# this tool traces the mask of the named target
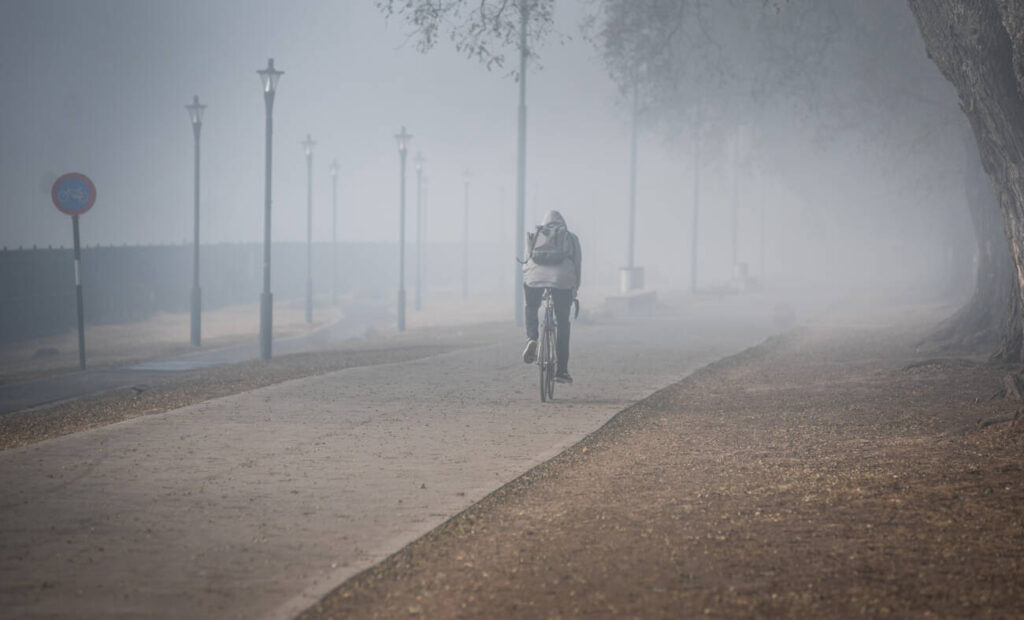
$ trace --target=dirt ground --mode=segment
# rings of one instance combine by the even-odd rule
[[[969,360],[922,360],[914,350],[923,328],[905,323],[894,329],[852,324],[837,330],[809,326],[705,369],[631,407],[567,452],[532,470],[375,567],[352,578],[303,614],[302,618],[475,618],[886,617],[1024,617],[1024,423],[1015,420],[1024,403],[997,397],[1005,371]]]

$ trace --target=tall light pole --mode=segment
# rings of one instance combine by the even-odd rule
[[[201,346],[201,291],[199,285],[199,217],[200,149],[200,137],[203,115],[206,105],[201,105],[196,94],[192,103],[185,106],[189,113],[193,130],[194,140],[194,221],[193,284],[191,294],[191,345],[197,347]]]
[[[699,209],[701,156],[701,136],[703,119],[702,100],[697,105],[695,112],[694,135],[694,165],[693,204],[691,238],[691,279],[690,284],[691,294],[696,294],[697,286],[697,277]]]
[[[632,121],[630,151],[629,221],[628,229],[627,258],[627,264],[620,281],[620,287],[621,293],[626,294],[635,289],[643,287],[639,269],[635,266],[635,238],[636,204],[637,158],[638,110],[638,88],[635,78],[632,85]]]
[[[331,298],[333,305],[337,305],[338,301],[337,296],[337,240],[336,236],[337,220],[337,179],[339,170],[337,160],[332,161],[330,168],[330,175],[332,179],[332,272]]]
[[[271,187],[272,141],[272,116],[274,99],[278,82],[283,72],[275,69],[273,59],[269,58],[266,68],[258,71],[262,82],[266,110],[265,179],[264,255],[263,268],[263,290],[261,295],[260,318],[260,344],[261,358],[265,360],[270,359],[272,355],[272,295],[270,291],[271,249]]]
[[[521,260],[525,252],[525,226],[526,156],[526,83],[528,54],[527,41],[527,29],[529,17],[529,0],[520,0],[520,56],[517,161],[516,210],[516,257]],[[524,304],[523,277],[521,268],[517,261],[515,265],[515,319],[518,326],[524,325]]]
[[[743,156],[744,130],[740,124],[736,129],[733,139],[731,158],[731,164],[733,180],[731,191],[731,211],[732,219],[731,242],[731,268],[734,278],[741,276],[738,267],[738,215],[740,203],[739,190],[742,175],[741,170]]]
[[[311,242],[312,234],[312,170],[313,148],[316,144],[308,133],[306,139],[301,143],[303,147],[306,158],[307,168],[307,267],[306,290],[306,306],[305,319],[307,323],[312,323],[313,313],[312,274]]]
[[[469,229],[468,219],[469,217],[469,196],[470,172],[468,169],[464,171],[464,201],[463,236],[463,253],[462,296],[463,300],[468,299],[468,263],[469,253],[468,249]]]
[[[732,256],[734,277],[738,279],[741,287],[745,289],[749,266],[745,260],[741,266],[739,259],[738,247],[739,239],[739,210],[741,205],[740,192],[742,183],[749,183],[752,177],[749,153],[750,136],[748,127],[744,124],[739,124],[736,129],[733,169],[732,210],[733,219],[732,224]]]
[[[507,220],[503,219],[504,211],[507,205],[506,201],[507,197],[506,188],[503,186],[499,188],[499,196],[497,202],[498,242],[498,247],[501,248],[507,240]],[[498,277],[498,291],[505,291],[507,273],[505,269],[500,267]],[[500,260],[498,265],[501,266]]]
[[[405,316],[406,304],[404,283],[405,275],[405,205],[406,171],[406,157],[409,141],[413,136],[407,133],[405,126],[402,126],[400,133],[395,135],[398,146],[400,161],[400,200],[399,279],[397,328],[399,332],[405,331]]]
[[[634,80],[632,91],[632,120],[630,150],[630,181],[629,214],[627,262],[627,267],[632,273],[635,263],[635,230],[636,208],[636,178],[637,156],[637,133],[638,111],[638,94],[636,82]]]
[[[766,209],[767,201],[764,192],[764,182],[761,170],[757,167],[756,172],[756,188],[758,198],[760,202],[760,246],[759,250],[760,256],[759,274],[761,281],[761,286],[764,287],[767,282],[765,267],[765,237]]]
[[[422,307],[422,246],[423,222],[423,212],[422,208],[423,196],[423,189],[422,185],[423,177],[423,165],[425,160],[421,152],[418,152],[415,161],[417,180],[416,217],[417,226],[416,239],[416,281],[415,308],[418,312]]]
[[[429,220],[429,177],[424,175],[422,179],[422,212],[423,218],[421,226],[424,245],[428,242],[428,234],[429,230],[427,224]],[[429,266],[427,262],[429,255],[424,252],[422,259],[423,282],[422,283],[425,292],[428,282]]]

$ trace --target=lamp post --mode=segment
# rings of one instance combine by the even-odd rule
[[[526,83],[528,53],[527,42],[527,29],[529,18],[529,1],[520,1],[520,56],[517,161],[516,208],[516,259],[521,260],[525,252],[525,229],[526,153]],[[515,317],[516,325],[523,326],[525,313],[524,304],[523,276],[521,267],[517,262],[515,266]]]
[[[200,170],[199,164],[200,156],[200,137],[203,115],[206,105],[201,104],[196,94],[191,104],[185,106],[189,113],[193,130],[194,140],[194,219],[193,284],[191,294],[191,319],[190,323],[191,345],[197,347],[201,346],[201,291],[199,285],[199,194]]]
[[[423,220],[420,226],[424,244],[428,241],[428,234],[429,230],[427,224],[429,220],[429,177],[424,175],[422,179],[422,210]],[[430,256],[424,253],[422,257],[422,270],[423,274],[422,278],[423,290],[427,288],[429,272],[429,266],[425,260]]]
[[[463,258],[462,289],[462,297],[464,301],[468,298],[468,246],[469,228],[468,224],[469,210],[469,186],[470,172],[468,169],[463,172],[464,182],[464,205],[463,238]]]
[[[417,180],[416,219],[417,224],[416,241],[416,281],[415,308],[417,311],[421,310],[422,304],[422,245],[423,223],[423,212],[422,208],[423,196],[422,178],[423,166],[425,160],[421,152],[418,152],[415,161]]]
[[[337,305],[337,248],[336,229],[337,219],[336,215],[337,205],[337,188],[338,164],[336,159],[332,161],[330,168],[330,175],[332,179],[332,274],[331,297],[333,305]]]
[[[312,170],[313,148],[316,144],[308,133],[306,139],[301,143],[303,147],[306,158],[307,168],[307,267],[306,290],[306,306],[305,319],[307,323],[312,323],[313,310],[311,258],[312,218]]]
[[[691,294],[695,295],[697,291],[698,257],[698,235],[700,199],[701,138],[703,119],[703,97],[698,102],[695,112],[694,135],[694,160],[693,205],[691,231],[691,263],[690,286]]]
[[[405,126],[402,126],[400,133],[395,135],[398,146],[400,161],[400,235],[399,244],[400,248],[399,259],[399,279],[398,302],[397,329],[400,333],[405,330],[405,290],[404,286],[405,270],[405,197],[406,175],[406,157],[409,141],[413,136],[407,133]]]
[[[761,170],[757,168],[755,177],[757,196],[760,203],[760,220],[759,275],[762,287],[766,285],[767,279],[765,268],[765,236],[766,210],[767,202],[764,191],[764,182]]]
[[[629,211],[627,254],[627,264],[620,272],[620,291],[624,296],[635,290],[644,288],[644,269],[636,265],[635,256],[636,220],[637,202],[636,197],[637,185],[638,128],[640,115],[638,85],[635,76],[632,85],[632,111],[630,149]]]
[[[266,360],[272,357],[272,295],[270,291],[271,247],[271,175],[272,153],[272,116],[274,99],[278,82],[283,72],[275,69],[273,59],[269,58],[266,69],[258,70],[262,83],[265,103],[266,115],[265,133],[266,137],[265,152],[265,201],[264,234],[263,289],[261,296],[260,317],[260,344],[261,358]]]
[[[620,293],[625,295],[636,289],[643,288],[643,268],[635,265],[636,200],[637,174],[637,150],[639,111],[639,98],[637,81],[634,76],[631,89],[632,107],[629,172],[629,209],[626,265],[620,269]]]

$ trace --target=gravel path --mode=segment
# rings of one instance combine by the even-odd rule
[[[521,473],[570,446],[627,405],[705,364],[758,342],[773,330],[771,310],[714,302],[691,308],[685,315],[611,324],[577,325],[574,335],[574,387],[559,387],[553,406],[538,403],[535,368],[518,362],[522,338],[512,334],[491,344],[414,361],[354,368],[291,381],[0,452],[0,484],[5,489],[0,518],[0,609],[13,617],[142,615],[149,617],[291,617],[345,579],[384,558]]]
[[[1024,429],[1020,400],[992,399],[1007,371],[969,360],[921,360],[914,348],[938,318],[933,309],[916,307],[876,320],[865,307],[842,322],[813,325],[715,364],[625,410],[597,432],[502,488],[377,566],[348,581],[302,615],[303,620],[330,618],[742,618],[1021,618],[1024,613]]]

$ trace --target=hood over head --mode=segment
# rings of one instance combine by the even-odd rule
[[[567,228],[564,218],[557,210],[549,210],[545,216],[542,224],[546,226],[552,225]]]

